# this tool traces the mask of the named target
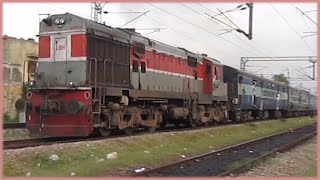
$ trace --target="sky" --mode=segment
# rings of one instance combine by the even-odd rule
[[[103,14],[101,22],[114,27],[134,28],[141,34],[153,39],[175,46],[185,48],[196,53],[204,53],[213,58],[217,59],[222,63],[236,68],[240,68],[240,61],[241,57],[261,57],[292,56],[317,56],[317,35],[312,33],[317,31],[317,7],[316,3],[254,3],[253,8],[253,39],[249,40],[244,35],[233,30],[229,32],[232,28],[239,28],[248,33],[248,23],[249,13],[248,9],[223,13],[227,16],[219,15],[219,11],[224,12],[235,8],[242,3],[105,3],[103,7],[103,11],[108,11],[108,14]],[[90,19],[92,3],[3,3],[3,34],[20,38],[33,38],[38,41],[36,36],[39,32],[39,21],[47,16],[38,14],[58,14],[67,12]],[[307,78],[306,74],[312,76],[311,62],[248,62],[247,71],[268,77],[272,77],[272,74],[287,73],[289,71],[291,79],[289,79],[293,86],[307,88],[312,92],[316,91],[317,83]],[[307,17],[303,15],[298,9],[306,13]],[[208,15],[213,16],[219,20],[210,18]],[[161,28],[158,32],[155,28]]]

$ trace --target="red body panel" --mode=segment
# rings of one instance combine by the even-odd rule
[[[187,60],[162,53],[161,53],[154,51],[150,51],[146,50],[145,52],[145,56],[144,57],[139,59],[139,58],[134,55],[133,51],[131,51],[131,66],[133,60],[138,60],[146,62],[147,68],[156,70],[165,71],[173,73],[176,73],[184,75],[195,76],[195,72],[198,72],[198,68],[199,64],[195,67],[189,66],[187,64]],[[201,73],[197,73],[198,77],[203,78],[200,74]]]
[[[203,85],[204,93],[207,94],[212,94],[213,88],[213,75],[212,70],[215,68],[213,67],[211,62],[207,60],[204,60],[203,63],[203,70],[204,68],[203,74],[204,72]],[[209,66],[211,67],[210,71],[212,72],[208,72],[208,66]]]
[[[71,57],[83,57],[87,56],[87,35],[85,34],[73,34],[75,35],[71,35]]]
[[[53,137],[64,136],[87,136],[93,131],[92,108],[91,109],[92,104],[91,91],[87,90],[43,90],[41,91],[28,91],[32,93],[31,98],[27,98],[28,101],[32,103],[32,111],[27,111],[26,117],[27,125],[27,129],[31,132],[29,133],[44,136],[49,136]],[[45,116],[41,116],[39,111],[41,104],[45,102],[47,98],[48,99],[66,103],[72,100],[77,100],[77,101],[85,103],[87,107],[87,109],[76,114],[58,113],[53,113]],[[85,99],[84,93],[90,93],[90,97]],[[45,93],[48,93],[46,98]]]
[[[39,58],[49,58],[50,56],[51,47],[50,36],[40,36],[39,39]]]

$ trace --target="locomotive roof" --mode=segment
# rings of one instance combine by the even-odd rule
[[[86,31],[90,33],[94,33],[96,35],[105,37],[121,42],[128,44],[132,44],[133,42],[137,42],[145,44],[146,49],[153,50],[160,52],[187,59],[189,55],[190,56],[197,59],[198,62],[202,62],[204,58],[210,61],[215,64],[221,65],[221,62],[213,58],[211,58],[201,54],[194,53],[190,51],[183,48],[177,47],[172,46],[155,40],[150,39],[134,31],[134,29],[124,28],[116,28],[99,23],[93,21],[70,13],[63,14],[56,14],[49,17],[46,19],[52,19],[53,22],[55,18],[63,17],[66,19],[66,23],[62,26],[58,27],[59,26],[54,26],[50,28],[41,20],[40,27],[40,34],[52,33],[54,31],[70,31],[71,29],[74,31]]]
[[[308,93],[309,93],[309,92],[303,89],[301,89],[294,87],[290,85],[286,85],[286,84],[282,82],[276,81],[262,77],[248,72],[234,68],[230,66],[225,65],[223,65],[228,67],[233,69],[234,69],[234,70],[239,72],[239,74],[247,75],[255,78],[258,79],[266,81],[272,83],[279,85],[283,85],[287,86],[291,89],[296,89],[294,90],[302,91]],[[310,95],[314,96],[318,96],[317,95],[311,94],[310,92]]]
[[[248,76],[252,77],[256,79],[261,79],[259,80],[267,81],[267,82],[279,85],[280,85],[284,86],[283,85],[287,86],[286,84],[282,82],[276,81],[266,78],[250,73],[245,71],[234,68],[230,66],[224,65],[224,66],[234,69],[236,72],[237,70],[239,74],[247,75]]]

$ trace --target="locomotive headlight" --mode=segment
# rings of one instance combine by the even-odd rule
[[[233,104],[238,104],[239,102],[238,98],[234,98],[232,101]]]
[[[65,23],[65,19],[64,18],[60,18],[59,20],[59,24],[64,24]]]
[[[57,25],[63,25],[65,22],[65,18],[61,17],[57,17],[56,19],[55,17],[54,23]]]
[[[75,86],[75,85],[73,81],[70,81],[69,84],[71,86]]]
[[[56,25],[60,24],[60,19],[59,18],[55,18],[54,22],[55,22]]]
[[[35,81],[30,81],[29,84],[30,88],[31,87],[35,86]]]

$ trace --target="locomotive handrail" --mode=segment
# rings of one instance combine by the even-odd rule
[[[94,94],[96,98],[96,93],[97,77],[97,61],[99,61],[95,58],[88,58],[89,62],[89,64],[90,68],[89,66],[88,81],[89,85],[91,85],[91,72],[92,68],[91,61],[94,61],[95,72],[94,73],[94,83],[93,85],[95,89],[95,94]]]
[[[31,62],[29,61],[37,63],[38,61],[39,60],[34,60],[26,59],[28,60],[24,60],[23,66],[23,70],[22,85],[22,89],[25,90],[25,75],[26,73],[25,74],[26,68],[26,62]],[[28,74],[28,78],[27,82],[29,82],[29,72],[26,74]],[[22,99],[23,98],[25,94],[23,91],[22,95]],[[29,63],[28,65],[27,72],[29,69]]]
[[[97,87],[98,81],[97,83],[98,69],[97,71],[98,67],[98,61],[103,61],[103,67],[105,71],[105,62],[107,62],[102,59],[92,58],[88,58],[89,62],[89,72],[88,76],[89,74],[88,80],[89,80],[88,82],[90,86],[92,82],[91,81],[91,74],[92,66],[91,62],[94,61],[95,72],[94,73],[94,81],[93,86],[95,89],[95,97],[97,97]],[[103,81],[102,85],[105,85],[105,74],[104,72],[103,78],[104,82]],[[109,59],[108,62],[110,61],[112,64],[112,61],[110,60]],[[99,83],[100,85],[100,82]]]

